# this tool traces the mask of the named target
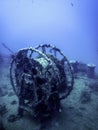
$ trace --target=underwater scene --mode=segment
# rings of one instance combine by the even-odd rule
[[[98,130],[98,43],[98,7],[97,9],[98,1],[96,0],[30,0],[0,0],[0,130]]]

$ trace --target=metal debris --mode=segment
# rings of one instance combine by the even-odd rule
[[[35,117],[41,116],[39,117],[45,116],[43,117],[48,116],[52,114],[52,112],[57,111],[59,112],[61,106],[60,104],[60,100],[64,99],[69,95],[73,88],[74,79],[72,70],[69,62],[64,54],[56,47],[52,45],[48,44],[39,45],[34,48],[30,47],[31,48],[24,48],[18,51],[12,60],[10,70],[10,77],[11,83],[15,92],[19,99],[19,108],[18,113],[23,116],[23,111],[25,110],[30,112],[31,114],[32,112]]]

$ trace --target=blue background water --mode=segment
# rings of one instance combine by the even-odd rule
[[[2,43],[4,43],[14,51],[16,52],[19,49],[23,47],[34,46],[41,43],[43,44],[46,43],[54,44],[61,49],[68,58],[71,59],[82,61],[86,63],[93,63],[97,65],[98,65],[97,58],[98,60],[98,45],[97,47],[98,39],[98,12],[97,8],[98,2],[97,0],[0,0],[0,51],[5,54],[9,53],[6,49],[5,50],[1,44]]]

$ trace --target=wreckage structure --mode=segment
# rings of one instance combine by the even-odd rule
[[[59,111],[61,106],[60,104],[62,99],[64,99],[69,95],[73,88],[74,80],[72,69],[69,62],[62,52],[56,47],[52,45],[44,44],[43,45],[39,45],[33,48],[32,47],[26,48],[24,48],[18,51],[14,56],[11,63],[10,70],[10,77],[11,83],[15,92],[18,97],[19,101],[19,109],[18,111],[20,115],[22,115],[24,110],[25,110],[31,113],[36,117],[41,116],[47,116],[51,114],[55,111]]]

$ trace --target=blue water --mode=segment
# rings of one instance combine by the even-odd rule
[[[30,0],[13,0],[0,0],[0,44],[4,43],[15,52],[19,49],[25,47],[30,46],[34,46],[41,43],[45,44],[48,43],[54,44],[62,50],[69,59],[72,59],[82,61],[88,63],[92,63],[97,64],[98,48],[97,44],[98,40],[97,36],[98,30],[98,25],[97,27],[98,19],[98,11],[97,7],[98,1],[96,0],[85,0],[80,1],[76,0],[61,0],[63,1],[55,0],[38,0],[34,1]],[[0,45],[1,51],[3,53],[10,53],[6,50]]]

